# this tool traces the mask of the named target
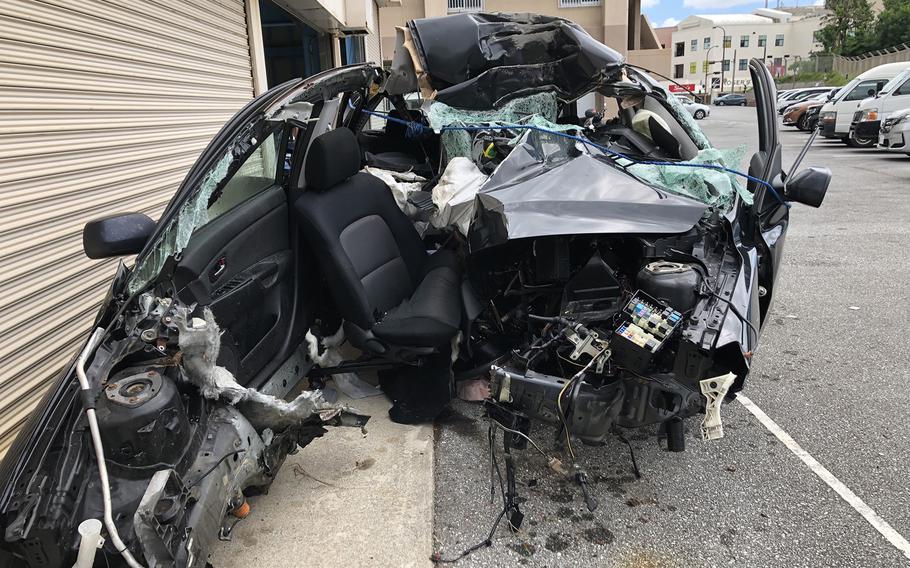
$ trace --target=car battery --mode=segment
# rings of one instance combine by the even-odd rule
[[[620,324],[616,329],[610,344],[613,361],[625,368],[640,373],[645,371],[655,355],[677,328],[683,319],[681,313],[641,291],[637,291],[622,310]]]

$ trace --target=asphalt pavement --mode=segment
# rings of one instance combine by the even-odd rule
[[[910,437],[904,430],[908,423],[907,386],[910,381],[910,262],[906,246],[910,235],[910,156],[850,148],[840,142],[817,139],[803,164],[829,166],[835,174],[823,206],[817,210],[794,204],[776,301],[762,337],[744,393],[819,463],[899,535],[910,539]],[[616,439],[601,447],[581,447],[579,461],[586,466],[599,507],[589,513],[576,485],[547,470],[543,457],[524,451],[519,456],[518,488],[525,518],[519,533],[513,534],[502,524],[491,544],[458,561],[460,566],[567,566],[678,567],[687,566],[849,567],[908,566],[910,562],[849,501],[836,492],[738,402],[723,408],[725,439],[707,443],[700,440],[697,419],[689,419],[686,452],[672,454],[659,447],[653,431],[635,433],[631,440],[643,478],[634,478],[628,448]],[[445,558],[485,539],[502,501],[491,503],[487,427],[478,404],[459,403],[436,431],[435,544]],[[715,108],[701,126],[717,147],[757,146],[755,108]],[[790,165],[809,135],[782,126],[784,165]],[[532,434],[552,451],[552,428],[538,426]]]

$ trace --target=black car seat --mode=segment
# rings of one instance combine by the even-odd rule
[[[388,357],[406,359],[410,356],[435,352],[441,347],[447,347],[459,329],[461,321],[461,276],[455,255],[445,249],[429,255],[411,222],[398,207],[388,187],[380,179],[361,171],[361,153],[355,136],[348,128],[338,128],[313,139],[304,166],[305,189],[294,205],[304,236],[315,250],[337,308],[344,319],[347,338],[358,348]]]
[[[384,128],[385,134],[382,138],[383,148],[369,148],[365,153],[365,161],[367,165],[381,169],[400,172],[412,172],[425,177],[432,177],[432,171],[425,158],[420,155],[422,151],[416,142],[408,142],[407,137],[407,127],[396,120],[388,120]],[[401,113],[394,109],[387,114],[392,118],[402,119]]]

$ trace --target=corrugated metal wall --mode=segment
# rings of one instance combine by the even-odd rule
[[[6,450],[17,430],[54,376],[73,354],[89,326],[115,267],[115,261],[89,261],[81,251],[81,229],[86,220],[118,212],[140,211],[156,218],[201,150],[226,120],[253,96],[244,0],[1,0],[0,5],[0,347],[0,454]]]

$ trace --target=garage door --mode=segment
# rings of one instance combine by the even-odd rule
[[[0,4],[0,315],[0,453],[5,452],[25,418],[86,335],[117,261],[88,261],[81,250],[81,227],[89,219],[119,212],[141,211],[156,219],[199,153],[223,123],[253,95],[244,0],[3,0]]]
[[[368,5],[370,12],[368,15],[370,27],[373,31],[366,36],[364,41],[365,45],[365,61],[375,63],[379,65],[383,64],[381,51],[380,32],[378,18],[378,8],[375,1],[370,1]]]

